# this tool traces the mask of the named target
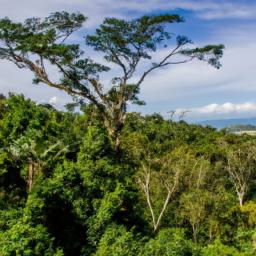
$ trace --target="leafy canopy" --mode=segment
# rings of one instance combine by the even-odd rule
[[[122,19],[112,18],[106,18],[93,35],[86,35],[85,43],[96,51],[103,53],[106,65],[99,64],[90,58],[86,57],[81,45],[68,41],[69,37],[80,28],[86,20],[85,16],[79,13],[56,12],[45,18],[30,18],[21,23],[14,22],[7,18],[0,19],[0,59],[5,59],[14,63],[20,68],[30,69],[35,74],[34,83],[40,82],[64,91],[77,98],[88,101],[96,106],[102,117],[109,134],[114,138],[118,137],[125,120],[128,101],[137,104],[145,103],[138,98],[141,84],[150,73],[157,69],[172,65],[185,63],[196,59],[204,61],[217,68],[221,67],[220,60],[223,54],[224,45],[209,45],[199,48],[191,47],[192,41],[185,36],[178,35],[175,39],[175,44],[171,43],[174,36],[170,31],[170,25],[174,23],[180,23],[184,21],[179,15],[167,14],[145,16],[127,21]],[[119,75],[112,77],[110,89],[107,89],[101,81],[100,74],[110,70],[111,64],[117,65],[120,69]],[[169,45],[173,47],[167,47],[166,55],[160,60],[153,60],[154,52]],[[51,79],[48,71],[49,65],[53,65],[60,73],[59,79]],[[137,80],[134,79],[136,74]]]

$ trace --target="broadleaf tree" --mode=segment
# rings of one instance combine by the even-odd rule
[[[139,100],[138,95],[140,91],[140,87],[145,78],[154,71],[170,65],[182,64],[197,59],[204,61],[217,68],[221,67],[220,60],[223,54],[224,45],[207,45],[203,47],[191,47],[192,41],[185,36],[175,36],[170,31],[170,24],[184,22],[183,18],[179,15],[167,14],[144,16],[127,21],[123,19],[111,18],[106,18],[93,35],[87,35],[84,43],[104,55],[105,65],[97,63],[92,59],[84,56],[83,43],[79,44],[73,43],[67,39],[80,28],[86,20],[85,16],[79,13],[56,12],[45,18],[30,18],[21,23],[12,21],[8,18],[0,19],[0,59],[11,61],[19,68],[25,68],[31,70],[35,77],[33,81],[37,83],[43,83],[47,85],[64,91],[78,100],[88,101],[94,105],[102,117],[103,122],[118,150],[120,142],[120,133],[125,121],[128,103],[143,104],[143,101]],[[101,74],[110,70],[114,63],[120,68],[120,73],[112,78],[110,88],[104,86]],[[166,55],[161,60],[154,60],[153,56],[156,51],[169,45]],[[58,81],[49,76],[49,64],[58,69],[60,73]],[[171,39],[175,40],[174,44]]]

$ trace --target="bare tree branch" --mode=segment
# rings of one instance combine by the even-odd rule
[[[174,64],[178,64],[185,63],[190,61],[195,57],[191,57],[187,60],[180,61],[174,62],[167,62],[167,60],[171,58],[173,56],[180,53],[180,51],[177,51],[185,44],[179,44],[165,57],[157,64],[153,65],[153,66],[143,73],[141,77],[136,84],[139,85],[143,82],[146,76],[154,70],[168,65]]]

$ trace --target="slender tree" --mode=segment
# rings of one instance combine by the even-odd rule
[[[36,141],[35,136],[32,140],[33,135],[35,135],[36,131],[30,131],[27,136],[26,136],[22,136],[11,145],[7,150],[11,155],[13,157],[20,160],[28,163],[28,172],[27,179],[28,189],[30,192],[34,183],[35,179],[39,172],[44,171],[45,168],[49,167],[51,161],[56,161],[56,159],[64,154],[68,151],[68,146],[64,145],[62,141],[58,140],[58,141],[49,145],[45,146]]]
[[[254,145],[246,145],[246,144],[241,147],[236,149],[229,150],[227,154],[227,164],[226,169],[228,172],[231,181],[236,191],[240,206],[243,206],[246,194],[247,194],[252,182],[253,182],[253,177],[255,177],[255,151],[256,149]]]
[[[207,192],[198,189],[193,191],[193,190],[183,194],[180,201],[181,201],[181,216],[187,219],[190,224],[192,229],[193,239],[196,244],[198,241],[198,235],[201,227],[208,213],[207,210],[207,204],[209,204],[210,198]]]
[[[141,189],[144,194],[146,198],[147,204],[149,208],[152,220],[152,224],[155,233],[157,231],[159,227],[165,211],[171,198],[177,190],[178,188],[180,176],[180,170],[178,169],[175,170],[174,176],[172,181],[164,181],[160,182],[162,188],[166,189],[166,194],[163,205],[162,206],[159,214],[157,214],[152,202],[152,197],[150,189],[152,185],[152,173],[150,169],[144,166],[144,173],[143,177],[138,179],[138,184],[140,185]]]
[[[145,196],[147,205],[150,211],[151,219],[154,232],[156,232],[159,228],[164,215],[170,202],[178,192],[180,188],[186,167],[188,164],[188,155],[182,157],[181,153],[183,149],[178,149],[177,151],[170,153],[159,159],[153,158],[147,160],[147,165],[142,164],[142,170],[139,175],[137,182],[140,187],[143,194]]]
[[[189,47],[192,41],[184,36],[176,36],[174,45],[170,40],[175,36],[169,30],[168,24],[184,22],[183,18],[178,15],[167,14],[152,16],[145,16],[128,21],[114,18],[106,18],[93,35],[88,35],[85,43],[103,54],[105,61],[109,64],[114,64],[121,68],[120,74],[112,78],[110,90],[104,87],[99,74],[110,70],[110,66],[99,64],[88,58],[84,57],[84,53],[81,49],[81,44],[68,43],[67,39],[81,27],[86,17],[78,13],[56,12],[43,19],[37,18],[30,18],[21,23],[16,23],[7,18],[0,19],[0,59],[11,61],[19,68],[26,68],[32,71],[35,76],[34,82],[47,84],[47,85],[64,91],[70,95],[90,102],[96,107],[102,117],[105,126],[118,149],[120,142],[119,134],[123,127],[126,116],[128,102],[136,104],[143,104],[138,97],[141,84],[149,74],[158,69],[172,65],[182,64],[197,59],[207,62],[218,69],[220,65],[219,59],[223,56],[223,45],[208,45],[201,48]],[[168,44],[174,46],[167,48],[166,54],[161,60],[153,60],[153,53]],[[51,78],[47,69],[51,64],[60,71],[60,80]]]

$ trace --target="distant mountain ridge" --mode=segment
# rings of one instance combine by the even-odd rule
[[[215,128],[220,129],[226,128],[231,126],[242,125],[244,126],[249,125],[256,126],[256,117],[252,117],[252,118],[230,119],[223,119],[211,120],[207,120],[198,122],[196,123],[205,126],[211,126]]]

